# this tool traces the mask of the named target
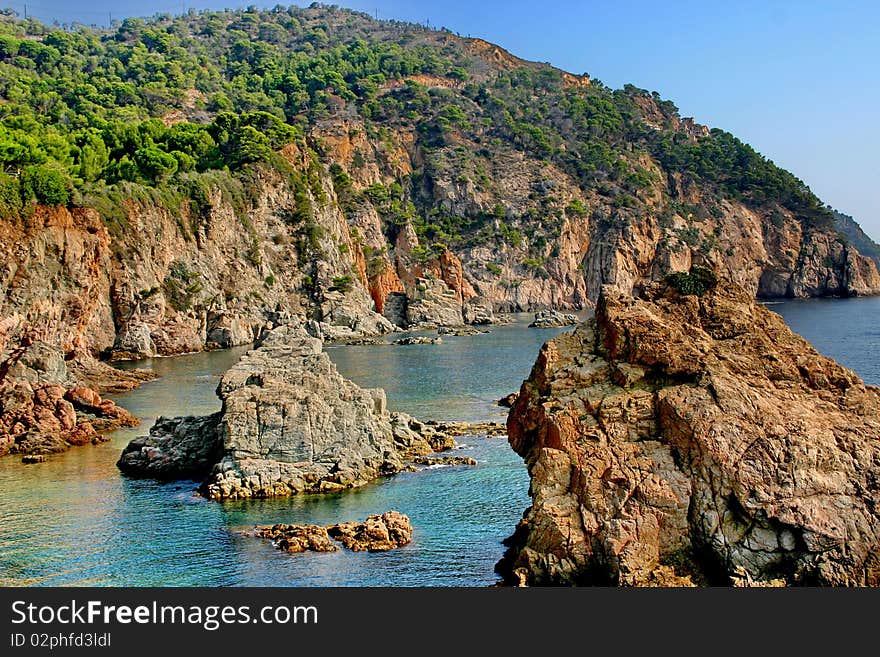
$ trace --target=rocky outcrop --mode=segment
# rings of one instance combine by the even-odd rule
[[[412,293],[407,297],[406,306],[406,327],[431,327],[439,325],[455,326],[463,324],[462,304],[455,291],[439,278],[417,278],[413,284]]]
[[[551,328],[569,326],[576,324],[578,320],[575,315],[567,313],[563,313],[553,310],[543,310],[535,314],[534,319],[529,325],[529,328]]]
[[[498,569],[511,583],[644,585],[655,583],[880,585],[880,516],[876,507],[880,466],[880,389],[864,385],[853,372],[822,356],[740,287],[724,282],[697,297],[660,283],[646,287],[639,299],[605,287],[594,319],[546,343],[508,418],[509,441],[529,466],[531,502]]]
[[[291,553],[300,553],[308,551],[321,552],[333,552],[338,550],[338,545],[331,540],[326,527],[315,525],[302,525],[276,524],[271,526],[258,526],[252,531],[242,532],[247,536],[254,536],[270,540],[277,549]]]
[[[258,349],[249,352],[223,376],[217,390],[223,406],[219,413],[208,417],[161,419],[147,437],[136,439],[126,448],[118,464],[124,472],[140,476],[161,477],[208,475],[202,490],[212,499],[283,496],[304,492],[328,492],[362,485],[378,477],[402,471],[407,458],[453,447],[454,439],[405,415],[387,411],[384,390],[364,390],[342,377],[322,348],[321,341],[309,336],[301,323],[293,323],[269,332]]]
[[[442,344],[442,338],[438,337],[418,336],[409,336],[392,341],[390,344],[395,345],[407,346],[414,345]]]
[[[383,514],[370,516],[362,523],[347,522],[338,524],[328,528],[328,534],[334,539],[339,541],[348,549],[355,551],[364,551],[375,552],[386,551],[411,543],[413,528],[408,517],[395,511],[390,511]]]
[[[62,352],[57,348],[40,341],[30,343],[26,340],[22,345],[5,353],[5,358],[0,364],[0,456],[11,453],[28,455],[61,452],[72,446],[104,441],[104,432],[123,426],[134,426],[139,422],[136,418],[110,400],[104,399],[93,389],[82,384],[84,377],[69,371]],[[136,377],[126,380],[121,374],[112,381],[118,387],[123,381],[130,386],[136,385]],[[96,363],[96,377],[103,371]]]
[[[151,428],[148,436],[139,437],[131,441],[124,449],[117,464],[120,470],[129,475],[162,479],[196,478],[206,476],[222,456],[222,438],[219,433],[220,413],[196,417],[191,416],[171,418],[159,417]]]
[[[466,465],[477,465],[478,462],[473,457],[451,456],[417,456],[412,459],[413,464],[431,467],[455,466]]]
[[[338,550],[337,541],[347,549],[358,552],[364,551],[375,552],[387,551],[411,543],[413,528],[408,517],[395,511],[390,511],[379,515],[371,515],[363,523],[353,522],[341,523],[329,526],[277,524],[269,526],[257,526],[253,531],[241,532],[247,536],[254,536],[271,540],[277,549],[292,553],[300,553],[308,551],[323,552],[333,552]]]

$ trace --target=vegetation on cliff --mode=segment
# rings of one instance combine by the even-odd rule
[[[478,51],[484,43],[404,23],[374,21],[365,15],[330,7],[197,12],[175,18],[160,14],[149,20],[127,19],[111,32],[81,27],[68,31],[7,17],[0,21],[0,118],[0,211],[9,216],[21,213],[34,201],[52,205],[95,205],[100,197],[137,196],[141,187],[174,191],[157,197],[172,204],[188,197],[198,204],[205,194],[205,172],[221,170],[236,174],[255,163],[283,166],[273,153],[331,115],[349,111],[362,118],[368,130],[382,139],[383,131],[413,126],[428,169],[444,167],[442,148],[466,140],[482,145],[475,153],[462,152],[457,177],[488,187],[489,162],[501,144],[560,167],[582,186],[612,198],[618,207],[643,206],[643,192],[659,175],[645,160],[654,158],[666,173],[690,177],[717,198],[734,197],[755,205],[774,204],[791,211],[806,227],[830,227],[833,216],[803,183],[724,131],[688,134],[673,104],[634,86],[614,91],[595,80],[576,78],[551,67],[524,62],[502,52],[491,67]],[[478,214],[463,216],[411,205],[420,182],[418,170],[391,189],[368,189],[370,199],[378,198],[389,221],[416,220],[420,234],[445,245],[477,238],[494,217]],[[578,214],[585,207],[548,208],[548,214]],[[523,235],[501,228],[507,240],[520,241]],[[321,156],[320,139],[309,139],[310,150]],[[552,192],[536,191],[552,207]]]

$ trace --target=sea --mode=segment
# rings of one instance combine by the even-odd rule
[[[432,467],[396,475],[358,489],[327,495],[301,495],[282,499],[215,502],[196,495],[197,481],[162,482],[124,477],[114,465],[127,441],[146,432],[158,416],[212,413],[220,407],[214,391],[221,375],[248,349],[236,349],[141,361],[133,365],[153,368],[160,377],[113,399],[143,420],[142,425],[113,432],[107,442],[50,456],[45,464],[23,465],[14,455],[0,459],[0,586],[489,586],[499,581],[492,568],[504,552],[503,539],[510,535],[529,502],[527,469],[502,437],[464,436],[456,454],[476,458],[477,466]],[[495,403],[500,397],[517,390],[528,374],[543,342],[565,329],[528,329],[529,316],[519,315],[512,324],[491,327],[491,333],[468,336],[444,336],[442,344],[395,346],[327,346],[327,351],[341,373],[363,387],[384,387],[390,408],[424,419],[503,422],[507,411]],[[766,304],[823,353],[853,369],[868,383],[880,385],[880,297],[776,302]],[[325,524],[358,520],[392,509],[407,514],[415,527],[412,544],[384,553],[349,552],[286,554],[263,540],[241,535],[239,530],[277,522]]]

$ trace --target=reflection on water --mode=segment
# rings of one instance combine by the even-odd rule
[[[399,475],[361,489],[330,495],[306,495],[285,499],[215,503],[194,495],[195,481],[165,483],[121,477],[114,462],[129,439],[146,431],[158,415],[201,414],[215,411],[220,405],[213,392],[221,375],[246,349],[238,349],[134,364],[153,367],[162,378],[114,398],[145,421],[140,427],[114,432],[109,443],[73,449],[36,466],[22,466],[15,457],[0,459],[0,583],[35,585],[448,585],[485,585],[496,581],[491,569],[503,551],[500,541],[509,534],[527,504],[528,479],[520,459],[510,450],[504,438],[465,437],[462,452],[479,460],[477,467],[441,468]],[[328,352],[343,374],[361,385],[386,388],[390,407],[427,419],[503,420],[503,412],[493,401],[519,387],[543,342],[559,331],[527,329],[522,323],[493,328],[492,334],[445,338],[441,345],[329,347]],[[229,528],[276,522],[306,522],[322,524],[358,519],[393,508],[409,515],[415,528],[413,544],[384,554],[347,552],[290,555],[278,552],[266,542],[233,534]]]

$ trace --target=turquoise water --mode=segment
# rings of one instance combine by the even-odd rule
[[[492,568],[504,550],[500,540],[509,535],[527,505],[528,478],[523,465],[502,437],[462,437],[460,454],[478,459],[476,467],[437,468],[402,474],[358,490],[331,495],[217,503],[192,495],[197,481],[166,483],[121,477],[114,463],[131,437],[144,433],[158,415],[211,413],[220,406],[213,392],[221,375],[246,349],[238,349],[137,363],[154,368],[161,378],[114,398],[145,421],[140,427],[115,432],[109,443],[73,449],[37,466],[23,466],[14,458],[0,459],[0,584],[59,585],[222,585],[227,586],[310,585],[484,586],[497,581]],[[328,352],[343,374],[363,386],[384,386],[391,407],[425,419],[503,420],[506,412],[493,402],[517,388],[529,371],[541,344],[559,330],[529,330],[522,321],[514,325],[497,327],[483,336],[445,337],[441,345],[329,347]],[[415,528],[413,543],[385,554],[347,552],[289,555],[276,551],[266,542],[237,535],[230,528],[277,522],[326,524],[360,518],[393,509],[409,515]]]
[[[140,427],[116,432],[106,444],[72,449],[37,466],[22,466],[15,457],[0,459],[0,584],[49,585],[295,585],[485,586],[496,582],[492,567],[504,550],[500,542],[509,535],[527,505],[528,478],[521,462],[502,438],[465,437],[461,454],[476,457],[479,466],[435,469],[402,474],[358,490],[325,496],[300,496],[287,499],[215,503],[193,495],[197,481],[166,483],[122,478],[114,464],[129,438],[144,433],[158,414],[212,413],[219,405],[213,391],[221,374],[246,350],[238,349],[148,362],[162,377],[116,399],[145,421]],[[328,351],[342,373],[362,385],[385,387],[390,406],[426,419],[502,420],[505,414],[493,401],[520,386],[542,343],[557,331],[533,330],[520,323],[477,336],[445,337],[442,345],[329,347]],[[869,383],[880,384],[880,298],[781,302],[769,306],[821,351],[860,373]],[[415,528],[413,544],[381,555],[347,552],[290,555],[278,552],[265,542],[236,535],[230,528],[277,522],[328,523],[359,519],[393,508],[409,515]]]

